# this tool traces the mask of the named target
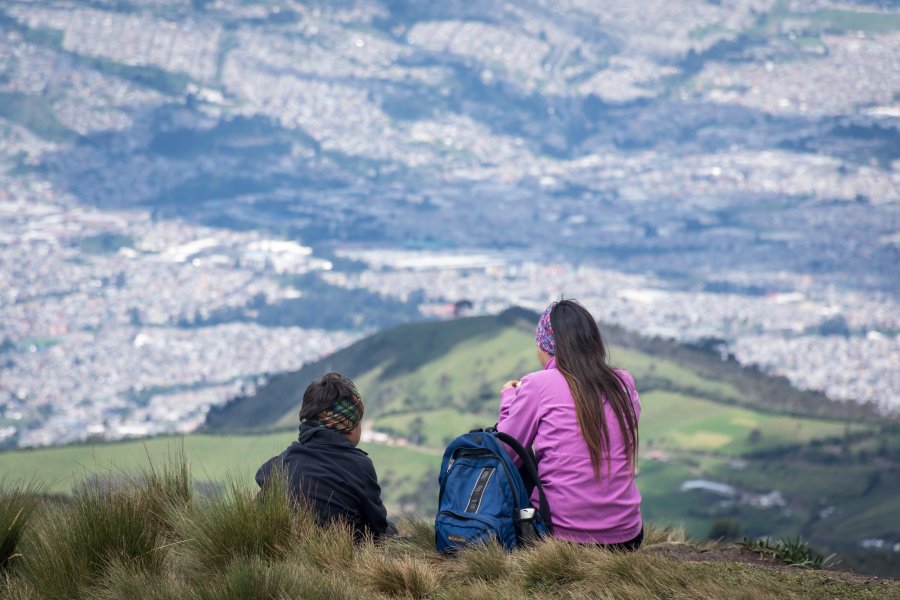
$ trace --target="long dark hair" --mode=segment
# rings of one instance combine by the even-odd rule
[[[577,419],[581,433],[587,444],[595,476],[599,479],[603,453],[609,449],[609,428],[603,408],[604,398],[612,409],[621,432],[630,469],[634,471],[637,459],[638,443],[638,421],[630,395],[624,382],[607,363],[607,349],[596,322],[589,312],[575,300],[561,300],[551,309],[550,321],[556,348],[556,365],[564,376],[573,395]]]

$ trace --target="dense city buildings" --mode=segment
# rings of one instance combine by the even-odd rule
[[[27,446],[195,429],[211,406],[248,391],[269,373],[294,369],[395,321],[448,315],[447,305],[467,300],[478,313],[517,305],[538,309],[561,294],[582,299],[601,319],[647,334],[691,341],[718,339],[737,359],[841,400],[873,403],[886,412],[900,410],[900,103],[900,12],[817,0],[774,1],[601,3],[574,0],[456,6],[362,0],[345,3],[157,0],[135,3],[12,0],[0,7],[0,444]]]

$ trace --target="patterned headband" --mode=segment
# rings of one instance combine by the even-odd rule
[[[551,356],[555,356],[556,352],[555,340],[550,320],[550,314],[557,303],[555,301],[546,308],[540,317],[537,325],[535,338],[539,348]]]
[[[360,397],[356,396],[349,396],[340,399],[331,407],[322,411],[314,417],[305,421],[311,425],[335,431],[339,433],[348,433],[354,429],[363,417],[364,411],[364,406]]]

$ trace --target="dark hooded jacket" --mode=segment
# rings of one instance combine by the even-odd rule
[[[282,467],[287,476],[294,498],[306,500],[314,510],[319,523],[323,525],[342,520],[352,526],[358,540],[369,532],[377,538],[396,531],[387,519],[374,466],[367,453],[357,448],[342,435],[330,430],[301,423],[298,441],[294,442],[281,454],[269,460],[260,467],[256,475],[256,482],[264,491],[274,468]]]

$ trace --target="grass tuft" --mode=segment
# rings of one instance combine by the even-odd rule
[[[47,508],[22,550],[24,565],[29,579],[44,598],[74,598],[81,587],[91,584],[99,578],[108,562],[118,559],[148,571],[159,571],[164,554],[158,551],[165,543],[164,531],[158,520],[153,517],[145,497],[135,489],[119,489],[112,485],[83,486],[76,491],[71,502]]]
[[[405,517],[399,520],[397,525],[400,536],[412,546],[426,552],[434,552],[435,548],[435,532],[433,522],[428,520]]]
[[[367,551],[360,554],[356,567],[358,577],[362,584],[379,593],[393,597],[426,598],[436,589],[440,575],[440,569],[428,562],[422,561],[410,556],[390,557],[379,551],[378,547],[370,546]]]
[[[315,525],[315,519],[310,515],[306,515],[300,519],[301,526],[296,528],[296,538],[290,558],[321,570],[345,570],[352,566],[357,549],[352,529],[349,525],[337,523],[321,528]]]
[[[310,515],[292,502],[283,478],[276,478],[269,485],[265,494],[257,494],[233,480],[225,492],[198,503],[173,511],[168,518],[174,523],[188,561],[194,569],[208,573],[226,570],[235,559],[246,558],[280,559],[288,554],[293,540],[312,528]]]
[[[553,539],[509,554],[496,543],[474,546],[448,558],[435,553],[430,522],[407,520],[401,524],[402,537],[375,543],[371,538],[357,544],[348,526],[320,527],[309,510],[292,502],[285,483],[276,481],[261,497],[236,481],[217,495],[193,497],[177,460],[173,467],[145,474],[124,487],[114,480],[83,486],[66,502],[39,502],[21,538],[21,556],[0,574],[0,597],[7,599],[186,600],[303,599],[346,600],[371,597],[488,600],[529,597],[544,598],[648,600],[658,598],[740,599],[853,597],[877,599],[900,596],[900,584],[893,580],[872,581],[827,571],[775,568],[738,562],[690,562],[676,557],[696,557],[699,549],[683,538],[683,531],[648,527],[645,536],[649,543],[674,545],[655,550],[620,553]],[[817,562],[808,546],[798,540],[781,541],[781,552],[800,562]],[[771,553],[780,546],[774,542],[751,542]]]
[[[466,548],[457,553],[456,560],[451,563],[455,575],[465,581],[470,582],[482,581],[487,582],[493,582],[501,579],[509,575],[511,568],[512,560],[510,555],[496,540]]]
[[[614,593],[614,597],[660,597],[688,589],[687,575],[684,569],[679,569],[678,563],[666,558],[642,552],[623,553],[594,549],[588,557],[589,563],[587,569],[590,574],[589,579],[594,589],[608,589]]]
[[[170,519],[175,510],[189,506],[193,500],[193,490],[191,474],[182,439],[181,445],[174,450],[170,452],[162,467],[158,467],[153,464],[148,455],[148,465],[140,470],[138,478],[131,483],[143,496],[152,515],[159,520],[161,525],[170,532],[174,532],[174,524]]]
[[[171,572],[159,573],[151,573],[126,562],[118,561],[112,561],[104,571],[104,575],[92,589],[88,595],[95,600],[166,600],[189,597],[188,589],[185,583],[177,578]]]
[[[518,553],[516,562],[526,588],[533,591],[563,586],[586,579],[587,575],[584,560],[586,549],[573,543],[556,539],[550,539]]]
[[[644,537],[642,543],[642,547],[646,547],[663,543],[686,543],[688,539],[684,525],[680,525],[673,527],[660,527],[645,523],[644,528]]]
[[[438,600],[517,600],[527,597],[536,597],[533,595],[527,595],[525,591],[520,588],[516,582],[508,582],[503,585],[498,585],[494,582],[474,581],[443,589],[433,595]]]
[[[221,576],[200,587],[196,596],[198,600],[266,600],[282,598],[307,597],[301,593],[305,587],[302,569],[281,564],[270,564],[257,557],[248,560],[239,558],[225,570]]]
[[[10,483],[5,481],[0,483],[0,571],[6,570],[12,561],[20,557],[17,552],[20,541],[32,515],[39,503],[39,494],[40,487],[36,482],[32,481],[21,483]]]
[[[38,600],[42,598],[34,586],[29,581],[18,578],[9,578],[4,582],[0,581],[0,596],[6,600]]]

